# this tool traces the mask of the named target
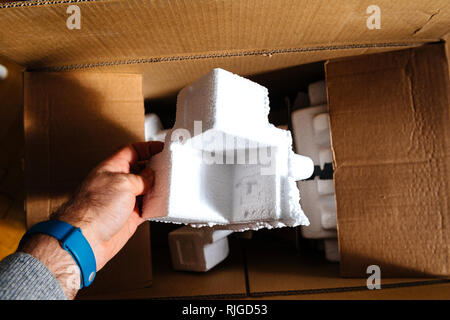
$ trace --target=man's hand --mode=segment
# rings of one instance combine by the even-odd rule
[[[159,153],[163,148],[163,142],[148,142],[130,145],[122,149],[99,165],[90,173],[74,196],[55,213],[51,218],[63,221],[80,228],[93,249],[97,264],[97,271],[101,269],[126,243],[134,233],[139,225],[145,221],[140,215],[138,196],[142,195],[152,188],[154,181],[154,173],[146,164],[154,154]],[[55,240],[47,236],[32,237],[22,251],[32,254],[45,263],[54,274],[56,268],[50,264],[58,264],[58,261],[49,261],[38,242]],[[74,298],[73,288],[68,289],[65,278],[61,285],[69,298]],[[66,263],[75,263],[69,254],[64,252],[60,254],[64,256]]]

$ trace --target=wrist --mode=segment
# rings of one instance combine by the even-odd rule
[[[73,205],[66,204],[50,217],[50,220],[57,220],[65,222],[76,228],[80,228],[83,235],[89,243],[97,259],[95,247],[97,247],[101,241],[98,239],[97,234],[94,229],[93,223],[85,218],[88,214],[86,214],[88,210],[87,209],[83,210],[82,208],[73,208]]]
[[[46,265],[48,269],[52,272],[64,291],[68,299],[73,299],[81,286],[81,279],[80,270],[77,264],[71,255],[65,250],[61,246],[58,240],[50,236],[42,234],[31,235],[24,243],[21,249],[22,252],[32,255]]]
[[[95,233],[92,227],[92,223],[77,218],[76,214],[65,213],[63,214],[57,214],[50,218],[53,220],[57,220],[65,222],[71,225],[76,228],[80,228],[83,235],[89,244],[94,254],[95,258],[97,262],[102,261],[101,256],[101,240],[97,238]]]

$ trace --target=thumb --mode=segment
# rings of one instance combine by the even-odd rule
[[[149,167],[144,168],[139,174],[129,174],[127,175],[132,186],[132,192],[137,196],[145,194],[145,193],[151,189],[154,183],[154,179],[155,175],[153,170]]]

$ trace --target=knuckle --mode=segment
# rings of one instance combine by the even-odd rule
[[[129,175],[123,174],[117,174],[115,177],[115,183],[118,187],[123,188],[129,188],[131,185],[130,177],[127,176]]]

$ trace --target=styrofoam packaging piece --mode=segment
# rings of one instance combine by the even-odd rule
[[[159,141],[164,142],[165,140],[166,135],[169,130],[167,129],[163,129],[163,127],[159,118],[156,114],[150,113],[145,115],[145,141]]]
[[[302,196],[300,201],[302,207],[310,222],[309,226],[302,226],[301,230],[303,237],[310,239],[320,239],[337,237],[337,233],[336,226],[333,226],[331,221],[329,222],[325,219],[332,220],[328,217],[332,214],[323,213],[323,210],[329,208],[330,204],[329,197],[324,197],[319,194],[317,190],[317,182],[320,180],[314,179],[316,180],[301,181],[297,183]],[[334,203],[334,198],[330,201]],[[327,228],[323,225],[324,221]],[[323,218],[324,215],[328,218]]]
[[[314,239],[333,238],[337,237],[337,228],[336,211],[334,195],[334,185],[333,180],[320,180],[318,176],[313,180],[299,181],[298,184],[302,197],[300,201],[302,207],[310,222],[310,226],[302,226],[302,235],[306,238]],[[297,110],[292,113],[292,122],[296,151],[306,155],[312,159],[314,163],[324,169],[325,163],[332,163],[332,158],[328,118],[328,109],[326,105],[321,105]]]
[[[0,80],[3,80],[7,78],[8,74],[8,70],[5,66],[0,64]]]
[[[326,196],[322,196],[320,199],[320,210],[321,214],[320,219],[321,217],[320,224],[323,229],[330,230],[337,230],[337,218],[336,211],[335,198],[334,194]]]
[[[306,107],[310,105],[308,96],[306,93],[302,92],[298,92],[295,100],[293,106],[293,110],[294,110]]]
[[[183,223],[198,227],[220,225],[233,230],[242,230],[304,225],[309,223],[299,204],[299,192],[295,182],[309,177],[313,174],[313,161],[307,157],[294,154],[292,150],[292,138],[289,131],[279,129],[268,122],[269,104],[267,89],[251,81],[221,69],[215,69],[181,91],[178,96],[176,122],[174,128],[169,131],[166,137],[164,150],[152,158],[151,165],[156,174],[154,187],[151,193],[145,195],[143,206],[143,215],[151,220],[176,223]]]
[[[148,141],[154,141],[155,139],[154,137],[160,133],[162,130],[163,132],[163,127],[159,118],[156,114],[152,113],[149,113],[145,115],[145,140]]]
[[[311,106],[322,105],[327,103],[326,81],[318,81],[313,83],[309,84],[308,89],[308,95],[309,101]]]
[[[228,237],[233,231],[225,230],[214,230],[208,227],[198,228],[193,228],[188,226],[184,226],[169,233],[168,237],[172,263],[173,269],[178,270],[204,272],[208,271],[226,258],[229,254]]]
[[[169,129],[166,129],[162,130],[156,134],[152,137],[153,141],[159,141],[164,142],[165,140],[165,138],[167,134],[170,130]]]
[[[338,244],[338,239],[334,238],[335,239],[324,239],[325,255],[326,259],[329,261],[335,262],[339,262],[340,260],[340,256]]]

